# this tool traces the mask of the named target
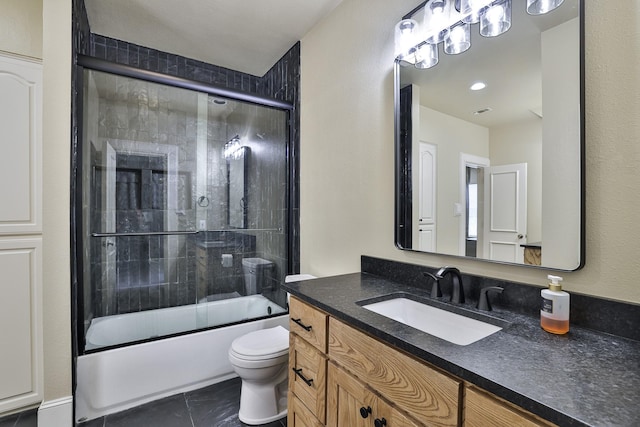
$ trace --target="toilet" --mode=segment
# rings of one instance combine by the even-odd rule
[[[242,263],[245,286],[245,295],[252,295],[261,293],[268,275],[273,269],[273,263],[267,260],[260,258],[243,258]]]
[[[281,326],[272,328],[259,330],[251,332],[235,339],[232,343],[228,353],[230,362],[235,372],[242,379],[239,417],[241,422],[251,425],[266,424],[287,416],[288,370],[289,334],[288,330]],[[316,278],[310,275],[298,274],[284,277],[287,283],[302,280]],[[245,264],[243,259],[243,268]]]
[[[241,422],[252,425],[265,424],[285,417],[287,413],[288,365],[289,337],[288,330],[281,326],[277,326],[273,328],[259,330],[248,333],[236,339],[232,343],[228,353],[230,362],[234,370],[242,380],[239,416]]]

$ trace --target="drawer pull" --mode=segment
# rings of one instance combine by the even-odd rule
[[[382,427],[386,426],[387,422],[385,418],[379,419],[376,418],[374,422],[374,426],[377,427]]]
[[[367,408],[363,407],[360,408],[360,413],[361,417],[366,419],[372,411],[371,407],[369,405]]]
[[[307,379],[302,373],[302,369],[300,368],[301,369],[292,368],[292,369],[296,375],[300,377],[308,386],[312,386],[313,382],[313,379]]]
[[[292,318],[291,320],[307,331],[311,331],[312,327],[311,325],[308,326],[303,324],[301,321],[301,318],[296,318],[298,319]]]

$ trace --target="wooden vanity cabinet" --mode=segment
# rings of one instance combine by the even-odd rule
[[[290,339],[288,425],[295,427],[315,427],[319,426],[344,427],[413,427],[425,426],[506,427],[550,427],[552,424],[511,404],[388,345],[293,297],[290,302]]]

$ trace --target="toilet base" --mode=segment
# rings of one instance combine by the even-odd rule
[[[238,415],[239,420],[245,424],[254,425],[266,424],[284,418],[287,414],[287,394],[288,390],[287,371],[287,366],[285,365],[283,371],[280,375],[281,380],[283,375],[286,378],[276,386],[267,384],[263,384],[242,380],[240,407]]]

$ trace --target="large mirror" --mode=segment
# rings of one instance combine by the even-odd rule
[[[526,12],[526,0],[509,0],[490,3],[510,3],[511,25],[507,31],[495,37],[481,37],[478,24],[470,24],[471,47],[459,54],[445,54],[443,44],[438,42],[438,61],[432,68],[419,68],[422,58],[398,56],[395,63],[396,245],[401,249],[475,258],[489,261],[567,270],[580,269],[584,262],[584,88],[583,5],[580,0],[564,0],[555,10],[535,16]],[[405,15],[421,25],[431,0]],[[474,83],[484,83],[484,88],[475,91]],[[450,0],[451,7],[459,6],[459,0]]]

